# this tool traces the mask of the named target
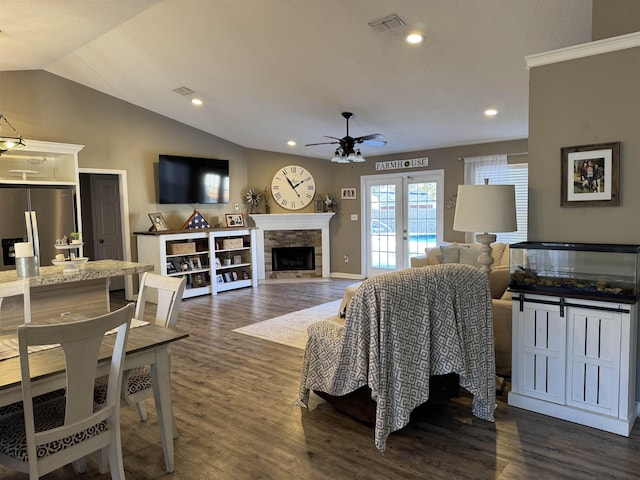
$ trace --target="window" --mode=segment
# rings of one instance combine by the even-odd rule
[[[498,242],[513,243],[527,240],[528,212],[528,163],[508,164],[506,154],[497,156],[489,156],[465,158],[465,184],[483,184],[485,178],[489,178],[489,184],[515,184],[517,231],[501,233],[495,232]],[[474,233],[471,238],[476,238]]]

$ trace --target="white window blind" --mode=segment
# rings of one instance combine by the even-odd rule
[[[465,183],[470,184],[484,184],[484,179],[489,178],[489,184],[515,184],[517,228],[516,232],[496,233],[498,242],[513,243],[527,240],[528,210],[528,163],[508,164],[504,155],[498,157],[483,157],[465,158]]]

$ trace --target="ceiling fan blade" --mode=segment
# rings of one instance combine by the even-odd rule
[[[333,142],[324,142],[308,144],[304,145],[306,146],[312,146],[321,145],[332,144],[336,144],[340,143],[339,141],[335,141]]]
[[[363,143],[367,145],[376,146],[382,146],[386,145],[387,141],[385,139],[384,135],[377,133],[376,134],[372,134],[356,138],[355,141],[357,143]]]

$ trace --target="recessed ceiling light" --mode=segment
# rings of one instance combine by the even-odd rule
[[[493,117],[497,115],[498,111],[495,109],[488,109],[483,113],[488,117]]]
[[[296,142],[292,140],[290,140],[286,143],[288,144],[286,145],[293,146],[291,147],[296,146]]]
[[[192,98],[191,101],[192,104],[197,106],[201,106],[203,103],[203,101],[201,99],[197,98]]]
[[[413,34],[409,34],[406,38],[407,43],[412,44],[418,44],[423,42],[424,40],[424,36],[418,33],[411,33]]]

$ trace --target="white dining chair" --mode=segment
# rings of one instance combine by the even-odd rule
[[[16,414],[0,421],[0,431],[5,432],[0,437],[0,462],[10,468],[29,474],[30,480],[38,479],[42,476],[75,461],[80,461],[86,456],[104,448],[108,452],[109,466],[112,479],[125,479],[121,447],[119,413],[124,358],[130,325],[134,310],[133,303],[115,311],[86,320],[45,325],[23,325],[18,327],[18,336],[24,408],[24,415]],[[28,347],[38,345],[59,345],[64,353],[66,385],[66,395],[45,403],[33,404],[31,372],[37,376],[37,355],[29,355]],[[93,385],[100,352],[105,333],[117,327],[117,331],[109,371],[108,391],[105,403],[96,408],[93,401]]]
[[[4,299],[8,297],[21,296],[23,297],[24,321],[25,324],[31,323],[31,310],[30,291],[29,280],[25,278],[10,282],[0,283],[0,326],[2,326],[2,304]],[[12,314],[14,312],[5,312],[8,314]]]
[[[3,320],[7,316],[11,316],[12,320],[10,324],[13,325],[14,321],[13,319],[15,312],[6,308],[7,302],[4,302],[5,307],[3,310],[3,299],[11,297],[23,296],[23,308],[24,320],[14,322],[27,324],[31,322],[30,303],[30,288],[28,283],[28,279],[22,279],[0,284],[0,327],[5,327]],[[22,402],[15,403],[0,407],[0,419],[18,412],[22,412]],[[46,394],[42,399],[48,399],[50,394]]]
[[[167,328],[175,328],[178,319],[179,309],[186,283],[186,277],[171,277],[145,272],[141,278],[134,318],[151,321],[157,325]],[[136,405],[141,421],[146,421],[147,415],[144,400],[153,396],[151,373],[149,365],[125,371],[123,376],[122,401],[128,405]],[[99,403],[103,401],[105,390],[105,377],[96,380],[96,389],[95,400]],[[156,303],[155,316],[145,319],[145,312],[151,311],[150,303]],[[174,437],[177,432],[174,421],[173,429]]]

